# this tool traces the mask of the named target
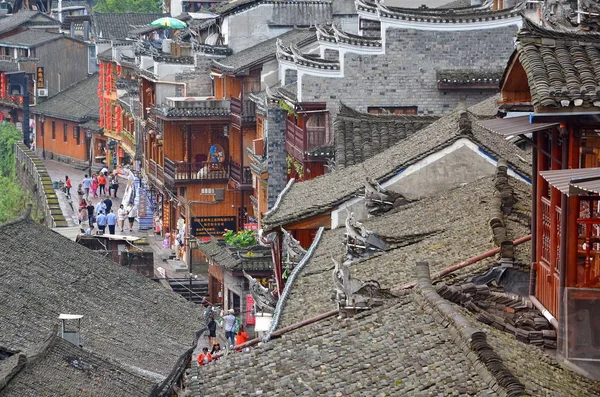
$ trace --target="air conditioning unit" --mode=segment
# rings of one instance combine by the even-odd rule
[[[37,96],[40,97],[47,97],[48,95],[48,89],[38,89],[37,92]]]

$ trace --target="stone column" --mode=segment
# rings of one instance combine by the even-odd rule
[[[279,108],[274,107],[267,110],[267,154],[267,167],[269,176],[267,184],[268,190],[268,210],[274,206],[278,196],[287,184],[286,139],[286,129],[287,111]]]

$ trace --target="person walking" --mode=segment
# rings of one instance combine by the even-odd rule
[[[85,197],[86,201],[89,199],[89,195],[92,182],[92,180],[86,173],[83,180],[82,179],[82,184]]]
[[[234,314],[235,313],[234,309],[229,309],[227,315],[223,316],[223,321],[226,340],[228,340],[232,349],[235,345],[235,337],[236,335],[235,330],[236,318]]]
[[[106,212],[106,204],[102,200],[97,203],[95,209],[96,215],[97,217],[100,213],[101,212]]]
[[[86,200],[82,198],[80,201],[79,208],[78,219],[80,226],[85,219],[89,220],[87,209],[87,205]]]
[[[119,186],[118,175],[114,175],[112,177],[111,184],[110,188],[113,190],[113,197],[115,198],[119,198],[117,197],[117,193]],[[110,194],[110,189],[109,191],[109,196]]]
[[[236,345],[238,345],[238,346],[248,341],[249,337],[247,333],[244,330],[243,326],[241,325],[240,324],[236,337]]]
[[[71,198],[70,194],[70,190],[72,187],[71,181],[68,175],[65,178],[65,187],[67,198]]]
[[[83,189],[83,185],[80,183],[78,186],[77,192],[78,198],[78,202],[80,203],[82,202],[85,195],[85,193]]]
[[[212,356],[209,352],[209,351],[208,347],[204,347],[202,352],[198,357],[197,362],[198,360],[198,365],[202,366],[211,362],[212,360]]]
[[[106,185],[107,181],[105,175],[101,174],[98,176],[99,194],[100,196],[104,195],[105,197],[107,194],[106,189]]]
[[[104,200],[104,204],[106,205],[106,213],[108,214],[112,208],[113,203],[109,196]]]
[[[127,212],[124,207],[123,204],[121,204],[117,212],[118,224],[120,228],[120,231],[123,232],[125,219],[127,218]]]
[[[107,217],[107,225],[109,229],[109,233],[111,234],[115,234],[115,230],[117,221],[117,215],[115,215],[111,209],[108,213],[106,217]]]
[[[99,230],[104,234],[107,224],[107,218],[103,211],[101,211],[97,217],[97,222]]]
[[[207,326],[209,333],[208,339],[209,345],[214,345],[216,342],[216,326],[217,326],[216,322],[212,316],[211,316]]]
[[[137,217],[138,213],[136,207],[129,204],[127,208],[127,215],[129,223],[129,231],[132,232],[135,219]]]
[[[94,214],[95,208],[90,199],[87,203],[87,210],[89,226],[94,224]]]
[[[98,196],[98,189],[99,185],[98,183],[98,179],[96,175],[93,175],[91,185],[91,189],[93,193],[93,198],[97,198]]]

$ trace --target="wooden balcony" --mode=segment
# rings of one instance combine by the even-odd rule
[[[204,181],[221,182],[227,183],[229,179],[229,168],[227,163],[201,162],[184,162],[171,160],[165,157],[165,182],[170,185],[174,185],[177,183],[184,183]]]
[[[321,147],[333,145],[328,128],[324,126],[322,127],[316,127],[304,128],[297,126],[292,120],[286,120],[286,147],[287,153],[299,161],[304,161],[308,160],[308,153],[314,149]]]
[[[246,166],[242,167],[239,163],[231,161],[230,164],[230,179],[235,182],[237,186],[244,190],[252,190],[252,174],[250,168]]]
[[[162,186],[164,183],[164,168],[155,161],[150,159],[151,160],[146,160],[145,169],[147,175],[154,183],[156,185]]]
[[[230,101],[231,105],[231,111],[232,119],[245,123],[246,122],[256,122],[256,114],[255,103],[248,99],[247,99],[242,102],[240,98],[231,97]]]

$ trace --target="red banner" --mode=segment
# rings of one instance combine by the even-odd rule
[[[250,294],[247,294],[246,299],[246,321],[245,321],[247,325],[254,325],[256,322],[255,316],[252,314],[252,310],[254,306],[254,302],[255,302],[253,298]]]
[[[254,231],[258,230],[258,224],[256,223],[246,223],[243,225],[245,230],[249,230]]]

